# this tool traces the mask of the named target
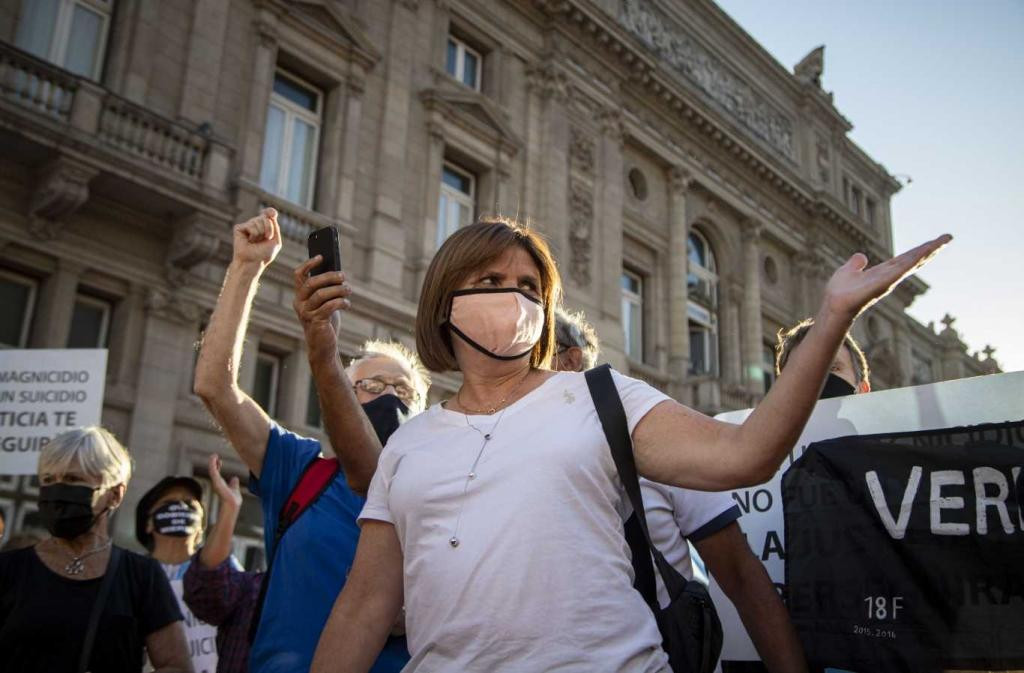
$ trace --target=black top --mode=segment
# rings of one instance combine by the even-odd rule
[[[27,673],[75,673],[93,603],[98,593],[102,577],[82,581],[60,576],[43,564],[32,547],[0,554],[0,671],[15,671]],[[123,550],[121,563],[99,623],[89,669],[97,673],[137,673],[142,670],[144,645],[146,636],[183,617],[165,574],[156,560]]]

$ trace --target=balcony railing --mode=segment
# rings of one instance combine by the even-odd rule
[[[78,88],[78,78],[63,70],[0,41],[0,98],[43,114],[49,117],[65,122],[69,120],[74,96]]]
[[[227,189],[232,151],[224,144],[184,125],[156,114],[109,91],[89,80],[77,76],[6,43],[0,42],[0,100],[37,113],[93,138],[99,145],[113,147],[143,160],[154,167],[200,186],[208,186],[222,191]]]
[[[168,120],[108,93],[103,102],[98,137],[104,141],[187,177],[199,179],[202,175],[204,160],[208,146],[208,139],[199,133],[175,122]]]

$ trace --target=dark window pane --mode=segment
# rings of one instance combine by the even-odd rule
[[[702,374],[708,372],[708,364],[706,360],[706,346],[705,348],[706,330],[699,328],[690,327],[690,373],[697,374]]]
[[[275,412],[276,362],[272,359],[260,357],[257,361],[253,393],[253,398],[269,415],[273,416]]]
[[[447,43],[446,64],[446,71],[449,75],[454,77],[456,75],[457,61],[457,45],[453,40],[449,39]]]
[[[316,92],[293,81],[280,75],[276,75],[274,82],[274,92],[288,100],[302,107],[311,111],[317,111],[317,102],[318,96]]]
[[[306,414],[306,425],[313,427],[321,427],[321,412],[318,395],[315,384],[311,377],[310,383]]]
[[[0,315],[4,315],[4,319],[0,321],[0,344],[13,347],[21,347],[21,336],[28,307],[31,290],[29,286],[6,279],[0,278]]]
[[[477,76],[478,60],[476,56],[465,51],[464,58],[463,83],[471,87],[476,87],[477,80],[476,79]]]
[[[102,348],[106,346],[105,324],[107,311],[105,307],[92,303],[76,301],[73,313],[67,344],[67,348]]]
[[[445,167],[443,171],[442,179],[443,183],[460,191],[466,194],[471,194],[471,181],[469,177]]]

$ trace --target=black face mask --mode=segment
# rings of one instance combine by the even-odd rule
[[[86,486],[60,483],[41,486],[39,490],[39,514],[48,531],[56,538],[73,539],[89,531],[97,520],[106,510],[94,515],[92,507],[93,495],[97,489]]]
[[[827,399],[855,394],[856,388],[848,382],[835,374],[829,373],[819,398],[820,399]]]
[[[199,511],[186,501],[170,501],[153,510],[152,515],[154,532],[158,534],[173,537],[190,537],[196,533],[200,525],[200,516]]]
[[[400,398],[391,394],[385,394],[361,406],[374,428],[382,446],[386,443],[391,434],[399,427],[402,418],[408,415],[409,409]]]

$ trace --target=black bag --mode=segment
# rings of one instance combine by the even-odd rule
[[[608,364],[587,371],[585,377],[622,483],[634,512],[624,525],[626,539],[631,549],[636,588],[654,612],[673,673],[712,673],[722,650],[723,634],[721,623],[706,587],[698,581],[688,581],[664,558],[651,541],[640,490],[626,416]],[[670,600],[669,606],[661,610],[657,598],[652,556],[664,583]]]
[[[78,673],[87,673],[100,620],[113,584],[117,579],[122,553],[122,549],[112,545],[107,567],[100,585],[99,590],[91,611],[77,669]]]

